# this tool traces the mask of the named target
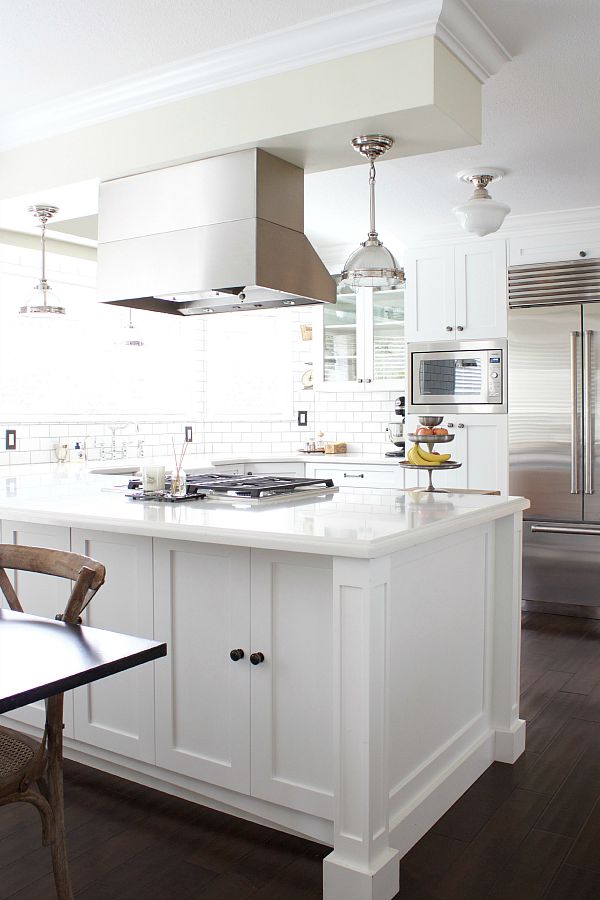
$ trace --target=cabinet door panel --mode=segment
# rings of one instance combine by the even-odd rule
[[[8,572],[25,612],[53,619],[57,613],[64,611],[72,586],[69,580],[28,572]],[[70,533],[69,528],[20,522],[3,521],[1,527],[2,543],[48,548],[66,551],[70,551]],[[43,728],[45,721],[45,701],[39,701],[26,707],[18,709],[6,714],[8,719]],[[64,706],[65,736],[73,737],[73,691],[65,693]]]
[[[413,251],[407,254],[406,267],[406,318],[405,331],[407,339],[413,341],[446,340],[455,338],[454,274],[454,256],[452,247],[441,247],[429,250]]]
[[[350,391],[361,390],[364,383],[364,351],[363,318],[364,298],[360,293],[354,294],[340,292],[335,305],[326,305],[315,310],[313,332],[315,360],[315,383],[320,390],[331,391]]]
[[[505,337],[507,332],[507,293],[506,246],[503,240],[458,245],[455,249],[455,266],[456,335],[457,339],[478,339],[490,337]]]
[[[404,330],[404,290],[366,292],[364,308],[365,380],[365,391],[380,390],[404,390],[406,376],[406,346]]]
[[[72,550],[100,560],[106,567],[107,574],[105,583],[84,613],[84,623],[99,628],[151,639],[153,635],[152,538],[72,529]],[[154,762],[154,664],[147,664],[76,689],[74,693],[74,735],[76,739],[150,763]]]
[[[446,473],[450,477],[443,486],[461,487],[478,490],[500,490],[503,494],[507,494],[508,476],[508,450],[507,419],[505,415],[470,415],[453,417],[447,424],[451,433],[455,433],[455,441],[448,446],[452,448],[453,458],[462,463],[462,468]]]
[[[330,559],[309,555],[270,551],[252,550],[252,650],[264,652],[265,662],[252,668],[252,794],[256,797],[327,818],[333,816],[332,603],[332,564]]]
[[[247,793],[249,789],[250,644],[249,549],[189,542],[154,540],[154,559],[155,638],[168,643],[168,656],[156,663],[156,761],[159,766],[224,787]],[[231,649],[243,649],[245,657],[235,663],[229,658]]]
[[[581,251],[589,258],[596,258],[600,256],[600,229],[596,228],[567,231],[563,228],[557,232],[509,239],[509,266],[515,266],[551,262],[557,262],[580,259]]]

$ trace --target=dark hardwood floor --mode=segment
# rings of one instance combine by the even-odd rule
[[[522,714],[528,721],[527,751],[514,767],[495,763],[402,860],[399,900],[598,900],[600,896],[600,621],[529,613],[523,619]],[[65,790],[69,853],[76,900],[248,900],[316,900],[321,897],[321,861],[329,848],[242,821],[66,761]],[[36,812],[21,804],[0,809],[0,899],[41,900],[53,897],[49,852],[40,846],[40,830]]]

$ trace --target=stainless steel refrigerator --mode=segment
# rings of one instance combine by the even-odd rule
[[[509,438],[510,494],[528,497],[532,506],[526,513],[523,554],[523,596],[525,608],[600,618],[600,259],[547,265],[509,268]]]

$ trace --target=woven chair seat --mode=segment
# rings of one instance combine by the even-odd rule
[[[39,744],[35,739],[8,729],[0,728],[0,794],[18,784],[30,767],[33,761]]]

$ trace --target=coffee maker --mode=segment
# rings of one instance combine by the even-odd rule
[[[386,426],[386,434],[389,441],[399,449],[386,452],[384,456],[405,458],[405,442],[403,434],[406,410],[405,405],[405,396],[399,396],[395,401],[394,415]]]

